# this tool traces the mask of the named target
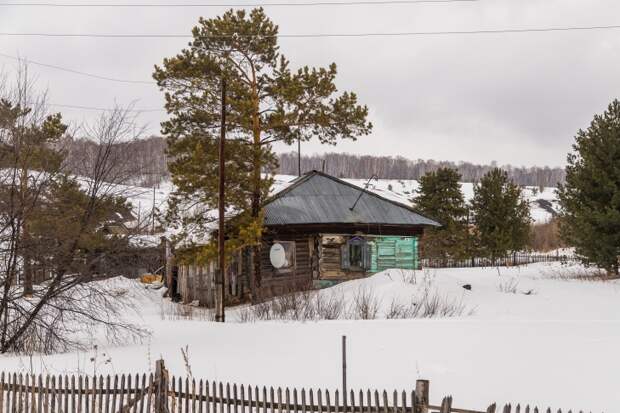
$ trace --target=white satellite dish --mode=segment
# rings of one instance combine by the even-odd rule
[[[275,243],[270,250],[270,261],[273,266],[277,269],[283,268],[287,265],[286,254],[283,245],[279,243]]]

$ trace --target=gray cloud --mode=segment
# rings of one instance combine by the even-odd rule
[[[369,106],[375,130],[372,136],[340,145],[337,150],[365,153],[482,162],[496,161],[521,165],[545,164],[562,165],[576,131],[587,126],[594,113],[601,112],[612,99],[620,96],[620,78],[616,75],[620,62],[620,38],[615,30],[604,31],[427,37],[281,39],[281,49],[295,65],[325,65],[334,61],[339,65],[339,89],[357,91],[361,101]],[[620,4],[613,0],[519,0],[481,0],[476,3],[423,5],[296,8],[267,8],[268,13],[280,26],[282,33],[326,33],[424,31],[619,24]],[[18,38],[0,37],[0,52],[21,55],[34,60],[113,77],[149,80],[153,65],[183,48],[188,40],[178,39],[143,40]],[[7,32],[142,33],[188,33],[200,15],[215,16],[225,9],[92,9],[0,8],[0,27]],[[101,107],[137,100],[137,107],[161,108],[163,98],[155,86],[111,83],[33,66],[40,87],[48,89],[53,103]],[[83,110],[61,109],[66,117],[76,123],[91,119],[96,113]],[[155,134],[164,113],[145,113],[139,118]],[[304,145],[304,152],[318,152],[335,149],[312,142]],[[15,63],[0,58],[9,72]]]

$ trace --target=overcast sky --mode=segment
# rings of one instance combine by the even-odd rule
[[[338,64],[338,89],[356,91],[361,102],[368,105],[375,132],[355,143],[345,142],[336,148],[304,143],[303,152],[341,151],[378,155],[401,155],[405,157],[488,163],[495,160],[502,164],[563,166],[576,130],[587,127],[594,114],[603,111],[611,100],[620,96],[620,30],[414,37],[280,39],[281,50],[291,61],[293,66]],[[480,0],[476,2],[455,3],[310,7],[267,7],[266,12],[280,27],[281,34],[443,31],[512,28],[620,25],[620,2],[616,0]],[[0,53],[105,76],[150,81],[153,65],[176,53],[187,44],[187,39],[106,39],[0,37]],[[93,33],[189,33],[200,16],[211,17],[222,13],[226,8],[53,8],[0,6],[0,32]],[[114,83],[31,65],[30,72],[36,74],[39,88],[48,89],[51,103],[105,108],[136,101],[137,108],[162,109],[163,98],[155,85]],[[139,116],[149,133],[157,134],[165,112],[150,112]],[[72,122],[88,121],[97,111],[57,108]],[[8,73],[15,69],[15,62],[0,56],[0,62]],[[140,3],[133,0],[119,0],[115,2]],[[291,149],[277,146],[278,151]]]

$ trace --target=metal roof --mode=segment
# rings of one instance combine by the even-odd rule
[[[265,216],[265,225],[320,224],[331,224],[340,223],[398,225],[439,226],[438,223],[417,213],[410,207],[385,198],[354,185],[318,171],[312,171],[293,181],[287,188],[273,196],[264,206]],[[363,191],[363,193],[353,211],[350,209]]]

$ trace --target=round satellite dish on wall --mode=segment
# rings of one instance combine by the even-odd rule
[[[282,244],[276,243],[270,248],[270,261],[273,266],[278,269],[285,267],[287,263],[285,250]]]

